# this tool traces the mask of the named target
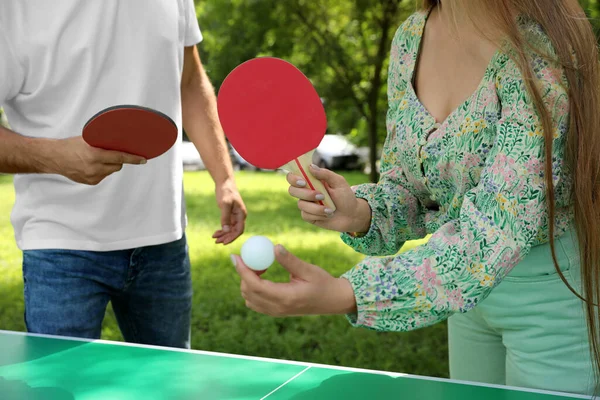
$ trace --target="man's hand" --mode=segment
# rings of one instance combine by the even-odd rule
[[[215,232],[212,237],[216,239],[216,243],[229,244],[238,238],[244,231],[247,211],[243,201],[233,181],[229,179],[223,183],[216,186],[216,197],[217,203],[221,211],[221,229]]]
[[[213,236],[217,243],[228,244],[234,241],[244,232],[246,215],[246,208],[235,185],[233,170],[228,150],[218,116],[214,89],[203,67],[196,46],[184,48],[184,65],[181,84],[182,114],[184,127],[188,136],[199,152],[202,159],[216,186],[216,199],[221,212],[221,229],[215,232]]]
[[[12,174],[28,174],[32,173],[47,174],[57,174],[65,176],[75,182],[91,185],[96,185],[109,175],[122,169],[123,164],[143,164],[147,161],[142,157],[125,153],[100,149],[89,146],[80,136],[63,139],[31,138],[14,132],[0,126],[0,172]]]
[[[124,164],[145,164],[146,160],[142,157],[122,152],[99,149],[91,146],[86,143],[81,136],[64,139],[50,142],[49,150],[45,162],[46,166],[45,170],[49,173],[56,173],[62,175],[75,182],[90,185],[97,185],[108,176],[116,172],[121,170]]]

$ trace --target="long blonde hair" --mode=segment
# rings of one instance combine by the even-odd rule
[[[600,375],[600,315],[598,309],[600,297],[600,76],[599,71],[597,42],[591,25],[577,0],[452,0],[443,2],[443,7],[447,7],[450,15],[468,16],[473,25],[484,35],[492,29],[502,35],[515,51],[515,61],[523,74],[527,88],[541,119],[545,143],[545,169],[550,245],[556,270],[565,284],[579,297],[584,300],[592,355],[597,382]],[[579,245],[583,293],[579,294],[569,284],[562,273],[556,260],[554,238],[555,204],[552,175],[552,163],[553,129],[551,117],[534,82],[534,74],[530,62],[527,58],[525,48],[529,45],[521,35],[515,20],[515,15],[524,15],[539,23],[552,42],[556,53],[557,61],[564,69],[569,88],[570,122],[566,153],[566,161],[574,175],[572,191],[575,222]],[[440,0],[422,0],[422,8],[427,9],[441,4]],[[478,11],[484,11],[487,17],[484,23],[472,16]]]

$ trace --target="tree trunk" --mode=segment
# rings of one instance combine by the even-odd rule
[[[378,134],[377,129],[378,125],[376,115],[370,119],[368,132],[369,152],[370,174],[370,181],[374,183],[378,181],[379,177],[379,174],[377,170],[377,142]],[[377,108],[375,105],[375,109]]]
[[[382,78],[381,74],[390,43],[389,37],[391,24],[397,14],[399,5],[401,0],[388,0],[384,4],[381,22],[381,36],[378,45],[370,91],[368,95],[368,106],[370,117],[368,123],[369,127],[368,138],[369,143],[370,179],[374,183],[378,181],[379,175],[376,166],[377,155],[378,123],[377,119],[379,118],[378,105],[379,94],[382,83]]]

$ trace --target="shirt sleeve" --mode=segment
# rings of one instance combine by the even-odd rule
[[[23,70],[4,31],[0,24],[0,107],[7,101],[16,96],[19,92],[23,82],[24,76]]]
[[[185,17],[186,25],[184,43],[185,47],[193,46],[201,42],[203,38],[199,25],[196,13],[195,5],[193,0],[184,0],[185,4]]]
[[[356,197],[367,201],[371,209],[371,223],[369,231],[365,235],[358,237],[345,233],[341,234],[342,241],[360,253],[372,256],[380,256],[396,254],[406,241],[423,238],[426,234],[425,223],[425,214],[428,210],[419,201],[407,188],[406,176],[396,160],[399,150],[395,144],[396,140],[396,115],[400,102],[405,95],[408,63],[407,57],[411,56],[408,50],[411,40],[416,40],[413,27],[416,22],[416,18],[410,17],[399,27],[394,36],[391,47],[388,78],[388,109],[386,119],[387,136],[384,144],[380,168],[380,178],[377,184],[364,184],[353,187]]]
[[[536,239],[547,234],[545,179],[543,175],[544,155],[544,140],[541,124],[516,64],[505,57],[505,64],[497,70],[496,85],[501,107],[501,115],[496,127],[496,139],[482,172],[479,184],[465,195],[459,217],[441,226],[426,244],[393,257],[366,259],[343,276],[350,281],[355,293],[358,313],[348,316],[351,324],[383,331],[404,331],[418,329],[441,321],[453,314],[470,310],[487,297],[519,261],[527,255]],[[566,134],[568,130],[568,98],[562,73],[539,57],[534,60],[541,95],[551,115],[554,128],[553,159],[553,177],[555,185],[568,177],[563,164]]]

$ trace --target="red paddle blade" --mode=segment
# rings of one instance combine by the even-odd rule
[[[236,67],[223,82],[218,95],[218,113],[225,134],[233,146],[245,160],[257,167],[265,169],[276,169],[317,147],[320,143],[326,131],[327,123],[326,115],[320,97],[306,76],[293,65],[279,58],[265,57],[250,60]]]
[[[178,130],[175,122],[166,115],[152,109],[136,106],[126,105],[107,108],[94,115],[86,124],[83,129],[83,139],[91,146],[108,150],[119,151],[141,156],[147,159],[158,157],[170,149],[175,143],[178,136]]]

